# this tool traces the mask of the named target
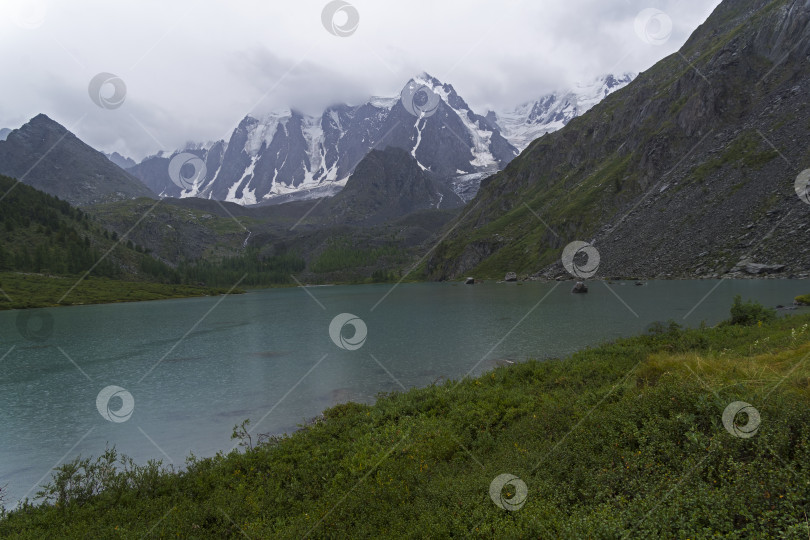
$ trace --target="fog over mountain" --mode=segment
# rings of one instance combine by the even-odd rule
[[[609,73],[639,73],[676,50],[717,4],[717,0],[638,2],[606,3],[595,0],[560,1],[507,5],[489,2],[414,2],[394,7],[364,0],[353,2],[359,22],[345,38],[331,34],[321,19],[326,2],[269,3],[241,2],[236,5],[185,0],[165,4],[150,0],[138,3],[115,5],[95,0],[79,11],[67,4],[45,1],[4,3],[0,20],[0,51],[6,85],[0,105],[0,127],[17,128],[40,112],[48,115],[95,148],[141,161],[145,156],[184,147],[187,141],[227,139],[247,113],[256,116],[289,107],[314,116],[336,103],[363,104],[369,95],[395,95],[407,79],[423,71],[452,84],[475,111],[501,110]],[[125,100],[116,108],[98,107],[88,97],[88,84],[99,73],[113,74],[126,84]],[[650,6],[667,14],[672,27],[654,28],[658,21],[649,18],[640,38],[637,17]]]

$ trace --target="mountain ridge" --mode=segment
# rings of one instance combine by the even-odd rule
[[[518,152],[485,117],[475,114],[451,86],[425,74],[409,81],[397,98],[374,97],[359,105],[338,104],[329,107],[319,116],[308,116],[294,109],[275,111],[259,117],[248,115],[242,119],[227,141],[217,141],[210,149],[195,148],[149,157],[128,170],[159,195],[180,197],[195,196],[248,204],[274,203],[272,199],[312,190],[332,194],[342,187],[356,166],[371,149],[392,146],[407,150],[416,158],[422,168],[442,177],[494,172],[508,163]],[[184,190],[167,173],[169,161],[184,153],[191,153],[205,163],[205,172],[196,185]],[[430,111],[420,110],[419,99],[435,104]]]
[[[408,150],[424,169],[447,180],[459,196],[468,201],[476,193],[481,179],[505,167],[528,142],[527,138],[557,129],[598,100],[592,87],[589,96],[575,90],[552,94],[542,98],[556,113],[554,120],[524,117],[516,113],[501,115],[501,123],[496,113],[477,114],[449,83],[443,83],[425,72],[408,81],[399,96],[373,97],[358,105],[337,104],[326,108],[320,116],[310,116],[293,109],[282,109],[260,116],[246,115],[228,138],[205,145],[191,145],[181,150],[149,156],[128,170],[160,196],[213,198],[246,205],[269,204],[334,195],[341,190],[354,168],[371,149],[392,146]],[[205,172],[197,184],[183,189],[167,173],[169,162],[181,154],[191,154],[205,163]],[[608,76],[598,78],[599,86],[611,91],[626,83],[632,75]],[[507,128],[518,133],[513,138],[502,134]]]

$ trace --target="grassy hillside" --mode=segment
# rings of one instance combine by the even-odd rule
[[[218,215],[213,211],[222,209],[212,204],[211,210],[180,206],[168,199],[155,206],[153,200],[141,199],[96,205],[88,208],[89,212],[109,229],[121,233],[129,231],[134,242],[149,247],[156,256],[172,264],[200,259],[215,260],[225,257],[238,255],[248,234],[247,230],[257,230],[262,220],[239,214],[235,220],[226,214]]]
[[[112,452],[97,462],[75,462],[64,467],[45,495],[50,505],[23,507],[0,520],[0,536],[10,538],[71,537],[138,538],[144,537],[365,538],[480,537],[484,538],[763,537],[806,538],[809,531],[810,473],[810,316],[804,315],[751,324],[683,330],[674,325],[654,325],[649,334],[585,350],[561,361],[531,362],[497,369],[477,378],[382,396],[373,407],[348,403],[326,411],[323,420],[285,438],[272,438],[255,447],[209,459],[190,459],[186,473],[166,474],[155,464],[112,476],[106,464],[119,458]],[[761,414],[760,430],[751,438],[734,437],[724,426],[721,415],[735,400],[751,403]],[[505,472],[519,477],[526,485],[525,505],[513,512],[497,507],[489,493],[491,481]],[[518,494],[509,484],[499,495],[509,500]],[[747,423],[743,412],[735,424]]]
[[[147,249],[129,240],[121,241],[117,233],[106,229],[89,214],[55,197],[48,195],[8,177],[0,176],[0,290],[0,309],[144,300],[220,294],[224,289],[196,286],[204,280],[182,273],[151,256]],[[230,287],[238,278],[223,286]],[[86,280],[79,282],[88,273]]]

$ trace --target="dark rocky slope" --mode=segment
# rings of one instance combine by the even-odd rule
[[[0,141],[0,174],[16,178],[35,188],[79,206],[144,197],[155,198],[150,190],[137,179],[121,169],[100,152],[93,149],[52,119],[40,113],[20,128],[9,133],[5,141]]]
[[[760,269],[745,262],[782,266],[781,275],[804,275],[810,268],[810,249],[804,241],[810,207],[797,197],[793,186],[798,174],[810,166],[810,109],[807,102],[810,86],[807,58],[810,53],[810,4],[804,0],[725,0],[677,53],[663,60],[561,130],[536,140],[502,172],[488,178],[449,238],[434,251],[425,268],[429,277],[442,280],[470,273],[497,276],[506,271],[551,278],[566,274],[558,262],[562,248],[573,240],[592,241],[601,254],[600,276],[681,277],[743,275]]]
[[[9,133],[5,141],[0,141],[0,174],[13,177],[39,190],[78,206],[145,197],[155,198],[152,192],[136,178],[118,167],[103,154],[93,149],[59,124],[40,113],[20,128]]]
[[[333,223],[365,225],[373,225],[388,222],[420,210],[437,209],[450,209],[462,206],[463,202],[455,192],[429,172],[422,170],[415,159],[407,151],[392,147],[384,150],[372,150],[359,164],[341,192],[324,203],[324,218]]]

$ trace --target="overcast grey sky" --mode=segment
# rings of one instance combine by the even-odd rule
[[[116,1],[0,0],[0,68],[4,76],[0,98],[0,127],[16,128],[42,111],[100,150],[117,151],[135,158],[183,146],[189,140],[203,141],[227,138],[243,116],[291,106],[316,115],[333,102],[361,103],[370,95],[396,95],[412,75],[425,71],[453,85],[478,113],[508,108],[560,88],[610,72],[642,71],[680,47],[695,28],[705,20],[720,0],[412,0],[404,3],[385,0],[353,0],[326,20],[337,36],[329,32],[322,21],[326,0],[163,0]],[[100,72],[115,74],[127,85],[123,105],[107,109],[94,104],[88,95],[88,84]],[[103,96],[112,97],[112,85],[103,86]]]

